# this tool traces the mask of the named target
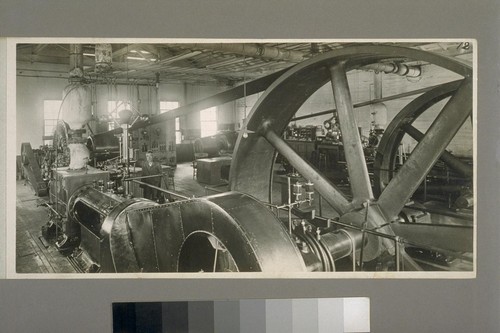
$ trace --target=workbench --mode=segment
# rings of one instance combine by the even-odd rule
[[[196,176],[198,182],[203,183],[210,185],[215,185],[227,182],[232,158],[229,156],[222,156],[218,157],[197,159],[197,169]]]

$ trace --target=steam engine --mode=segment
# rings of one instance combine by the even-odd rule
[[[118,137],[97,135],[84,141],[81,132],[88,119],[81,115],[85,99],[80,88],[69,88],[81,93],[79,98],[65,115],[70,131],[67,140],[71,158],[70,166],[54,168],[49,188],[51,219],[44,232],[57,238],[57,247],[86,272],[281,272],[385,270],[391,271],[432,269],[447,270],[472,270],[473,245],[471,164],[444,152],[459,127],[471,113],[471,68],[419,51],[386,46],[365,46],[328,53],[295,66],[275,82],[254,107],[236,142],[231,166],[229,192],[193,199],[179,194],[180,200],[162,204],[141,198],[133,198],[126,184],[130,165],[130,139],[145,134],[140,131],[128,134],[131,116],[124,117]],[[281,137],[298,108],[315,90],[303,91],[305,82],[316,89],[331,78],[336,101],[346,100],[346,82],[341,79],[346,71],[394,57],[395,52],[401,57],[437,63],[463,76],[463,80],[441,85],[426,92],[409,104],[377,139],[370,172],[367,167],[362,144],[352,112],[338,103],[339,142],[343,142],[350,191],[347,195],[289,147]],[[443,208],[417,202],[415,193],[432,193],[434,184],[446,192],[446,186],[428,177],[440,162],[461,177],[455,184],[454,204]],[[429,137],[410,127],[412,122],[431,105],[451,96],[451,106],[443,109],[456,119],[457,124],[441,122]],[[272,196],[277,152],[290,164],[296,174],[283,177],[283,202],[273,203]],[[405,133],[421,142],[408,158],[398,159],[398,146]],[[330,205],[337,213],[327,217],[317,214],[316,205],[319,200]],[[98,163],[118,157],[124,168],[108,168]],[[164,146],[165,157],[173,147]],[[286,101],[283,96],[301,96]],[[216,147],[215,139],[206,145]],[[68,121],[76,112],[77,120]],[[87,164],[93,157],[94,167]]]

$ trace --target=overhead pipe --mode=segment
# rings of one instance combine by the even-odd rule
[[[83,76],[83,49],[82,44],[70,44],[69,60],[70,66],[69,74],[70,78],[77,78],[81,79]]]
[[[294,50],[287,50],[280,48],[250,43],[196,43],[192,44],[182,44],[183,47],[195,49],[207,49],[213,51],[235,53],[244,56],[254,57],[273,60],[280,60],[292,62],[300,62],[306,60],[308,56],[306,53]]]
[[[111,69],[113,56],[112,53],[112,45],[108,43],[104,43],[100,44],[95,44],[95,71],[99,73],[107,72]]]
[[[372,70],[376,72],[383,72],[387,74],[396,74],[401,76],[416,77],[421,77],[422,71],[420,66],[410,66],[400,63],[376,63],[363,66],[362,69],[367,70]]]

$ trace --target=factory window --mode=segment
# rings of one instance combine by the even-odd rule
[[[160,101],[160,113],[168,112],[169,111],[175,109],[179,107],[179,102],[177,101]]]
[[[108,130],[111,130],[116,128],[119,127],[118,123],[114,120],[119,118],[118,116],[118,112],[127,108],[128,104],[126,102],[122,101],[108,101],[108,105],[107,106],[109,118],[108,125]]]
[[[180,144],[182,140],[182,135],[180,127],[180,119],[181,118],[177,117],[175,119],[175,140],[176,144]]]
[[[46,138],[52,137],[57,124],[58,119],[63,115],[58,113],[60,109],[62,101],[60,100],[44,100],[44,130],[43,134],[44,138],[44,144],[51,145],[53,140]]]
[[[217,111],[216,107],[212,107],[200,111],[201,138],[202,137],[210,136],[216,134],[217,130]]]

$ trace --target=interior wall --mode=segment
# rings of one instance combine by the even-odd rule
[[[187,104],[195,102],[211,96],[228,89],[228,87],[222,86],[192,85],[185,85],[185,90],[186,102]],[[188,139],[196,138],[200,137],[201,124],[200,121],[200,112],[193,112],[185,116],[185,121],[182,127],[185,132],[185,137]],[[233,109],[234,111],[233,103],[230,102],[217,106],[217,120],[219,127],[225,124],[229,124],[233,122]]]
[[[143,114],[153,115],[158,113],[157,101],[163,100],[178,101],[181,106],[206,98],[227,89],[223,86],[168,84],[160,84],[158,90],[153,86],[121,85],[96,85],[96,95],[93,106],[96,117],[103,120],[108,116],[107,100],[130,101],[134,109]],[[67,83],[66,79],[57,79],[28,77],[18,77],[17,86],[17,150],[19,154],[21,142],[30,142],[34,148],[43,144],[43,99],[62,99],[62,92]],[[382,92],[384,97],[398,94],[410,90],[416,90],[429,85],[434,85],[457,78],[454,75],[433,66],[428,66],[424,68],[426,76],[416,81],[394,75],[383,75],[382,81],[383,85]],[[250,112],[263,93],[259,93],[217,106],[217,115],[219,128],[229,129],[234,123],[237,130],[243,123],[243,120]],[[351,96],[354,104],[367,101],[373,98],[373,72],[363,71],[348,72],[348,80],[351,91]],[[335,108],[331,85],[327,83],[310,97],[298,111],[296,116],[306,115]],[[459,155],[472,155],[472,146],[467,143],[472,134],[472,125],[466,123],[460,135],[455,138],[450,149]],[[190,136],[199,137],[200,121],[199,112],[192,112],[181,121],[181,128]],[[362,134],[368,136],[370,127],[372,106],[355,108],[357,124],[362,128]],[[387,106],[387,125],[397,113],[415,97],[413,96],[383,103]],[[325,115],[297,121],[296,126],[314,126],[320,125],[331,116]],[[428,112],[414,123],[417,128],[425,130],[435,116],[437,108],[433,108],[433,112]],[[406,137],[404,142],[410,146],[414,146],[416,142]]]
[[[422,66],[423,76],[419,78],[408,78],[390,74],[382,74],[382,97],[387,97],[432,86],[459,79],[458,75],[433,65]],[[349,71],[347,75],[352,101],[354,105],[375,99],[374,82],[374,71]],[[295,117],[304,116],[324,111],[335,109],[335,103],[331,84],[329,81],[308,98],[298,110]],[[448,150],[459,156],[472,156],[472,123],[468,120],[449,145]],[[235,101],[234,118],[238,128],[243,125],[243,120],[251,111],[263,93],[258,93]],[[355,107],[355,118],[363,136],[369,137],[372,118],[373,106]],[[387,109],[387,122],[381,126],[386,128],[398,112],[420,94],[384,102]],[[430,108],[414,122],[414,126],[422,131],[426,131],[439,111],[444,105],[443,101]],[[322,126],[324,121],[329,119],[332,115],[320,115],[293,122],[298,126]],[[416,141],[407,136],[403,140],[406,149],[410,151],[415,147]]]
[[[210,96],[224,90],[226,87],[204,85],[200,86],[177,84],[160,84],[157,91],[156,86],[136,85],[125,85],[101,84],[96,86],[92,109],[95,117],[101,121],[101,128],[96,128],[95,124],[90,124],[96,133],[107,130],[106,121],[108,117],[108,109],[107,102],[111,100],[129,102],[132,109],[144,115],[154,115],[159,113],[158,104],[159,100],[172,101],[178,101],[182,105],[188,104]],[[44,127],[43,102],[50,99],[62,100],[64,87],[69,83],[66,79],[27,77],[17,77],[17,95],[16,126],[17,130],[16,151],[19,155],[22,142],[30,142],[33,148],[37,148],[43,144],[43,131]],[[218,107],[218,122],[220,126],[234,123],[234,102],[229,102]],[[199,112],[192,112],[181,121],[181,128],[189,133],[194,131],[199,138],[200,124]]]
[[[432,86],[459,79],[458,75],[433,65],[422,66],[423,76],[419,78],[409,78],[391,74],[382,74],[382,97],[387,97]],[[374,71],[350,71],[347,75],[353,105],[374,99]],[[331,84],[330,81],[314,93],[297,111],[296,117],[334,109],[335,105]],[[472,125],[467,121],[447,149],[460,156],[472,156]],[[363,136],[369,137],[373,106],[355,107],[355,118]],[[400,111],[420,94],[384,102],[387,109],[387,122],[381,126],[386,128],[399,111]],[[422,131],[426,131],[445,103],[438,103],[423,114],[414,122],[414,126]],[[314,126],[321,125],[332,116],[330,115],[322,115],[300,120],[295,122],[297,126]],[[402,140],[409,152],[415,147],[416,141],[407,136]]]
[[[260,97],[264,92],[261,92],[256,94],[250,95],[239,99],[235,101],[235,118],[236,128],[238,129],[242,127],[246,118],[250,113],[253,107],[257,102]]]
[[[21,143],[26,142],[30,142],[33,148],[37,148],[43,144],[43,132],[44,128],[43,113],[43,101],[47,99],[61,100],[64,88],[67,84],[66,80],[57,79],[17,77],[16,106],[16,126],[17,130],[16,145],[16,151],[19,156],[21,149]]]

